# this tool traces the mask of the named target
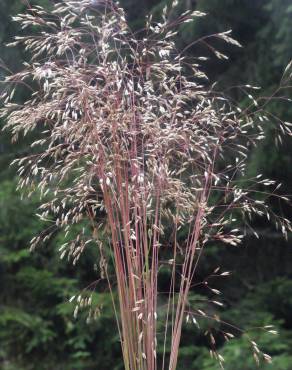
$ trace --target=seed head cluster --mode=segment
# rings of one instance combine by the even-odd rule
[[[184,317],[198,325],[196,317],[208,317],[208,313],[189,307],[188,294],[195,278],[196,267],[207,244],[223,242],[235,247],[242,242],[244,228],[238,220],[249,220],[254,216],[264,216],[275,223],[286,236],[292,226],[284,217],[277,216],[269,209],[266,201],[277,188],[277,184],[260,176],[250,179],[246,179],[246,166],[250,151],[264,138],[265,127],[271,120],[264,110],[265,102],[252,96],[258,88],[248,85],[240,88],[245,91],[251,103],[242,109],[210,84],[201,67],[205,58],[190,59],[184,52],[177,51],[175,41],[178,26],[205,15],[200,12],[187,11],[174,20],[167,17],[177,3],[164,8],[161,22],[153,22],[149,16],[144,30],[133,34],[127,23],[123,9],[111,1],[71,1],[57,3],[50,12],[38,6],[29,9],[27,13],[15,17],[27,34],[17,37],[13,45],[21,43],[31,55],[29,63],[25,62],[23,71],[7,77],[2,97],[5,102],[1,112],[15,141],[25,134],[31,138],[32,154],[16,160],[20,177],[19,188],[26,188],[31,193],[40,192],[43,202],[37,215],[50,225],[43,233],[32,240],[32,248],[62,229],[68,234],[79,225],[80,231],[73,240],[67,242],[60,247],[61,258],[67,258],[75,264],[88,246],[96,247],[100,252],[102,277],[108,280],[110,287],[117,284],[119,308],[117,315],[125,366],[129,370],[157,370],[157,341],[163,342],[162,368],[176,369]],[[163,295],[165,306],[158,308],[160,267],[166,264],[170,270],[169,293]],[[28,91],[29,98],[21,105],[14,98],[14,90],[22,88]],[[213,36],[236,46],[241,46],[227,31]],[[107,260],[110,254],[114,257],[115,280],[107,274]],[[277,120],[280,135],[291,134],[290,124]],[[260,201],[256,198],[258,186],[268,188]],[[164,320],[163,335],[158,329],[158,320]],[[226,57],[218,51],[214,50],[215,57]],[[79,302],[90,302],[80,298],[75,311],[77,316]],[[218,290],[210,288],[214,295],[221,294]],[[221,357],[213,350],[213,354],[222,363]],[[215,299],[214,304],[220,307],[221,303]],[[232,334],[224,333],[227,340]]]

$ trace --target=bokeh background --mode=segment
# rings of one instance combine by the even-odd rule
[[[123,369],[119,341],[109,295],[106,289],[98,289],[93,296],[98,313],[96,321],[86,325],[86,312],[76,319],[72,318],[74,308],[67,299],[99,278],[97,254],[94,249],[87,250],[77,267],[59,259],[58,247],[62,242],[62,235],[57,235],[50,242],[31,254],[29,250],[29,240],[44,227],[34,214],[39,201],[35,198],[21,200],[21,195],[16,190],[17,180],[14,169],[8,165],[14,158],[30,151],[25,139],[16,145],[12,145],[8,134],[1,133],[0,144],[0,370],[114,370]],[[198,272],[198,280],[202,279],[218,266],[232,271],[232,277],[215,281],[214,286],[223,290],[225,307],[219,311],[221,318],[241,328],[255,339],[263,351],[272,355],[274,359],[271,365],[260,364],[259,369],[292,370],[292,253],[291,242],[285,241],[279,233],[261,221],[255,219],[253,226],[259,235],[258,239],[249,234],[241,248],[212,246],[206,253]],[[243,104],[247,98],[240,88],[230,88],[242,84],[262,86],[261,95],[270,96],[279,83],[285,67],[292,58],[292,0],[179,0],[178,10],[182,11],[190,8],[207,12],[208,16],[181,28],[177,39],[178,47],[182,48],[201,36],[232,29],[234,37],[244,46],[240,49],[221,43],[215,46],[229,56],[229,60],[219,60],[212,56],[203,66],[211,81],[218,81],[218,86]],[[266,139],[260,147],[250,154],[249,175],[256,175],[261,173],[282,183],[281,193],[291,193],[292,183],[292,138],[287,138],[279,148],[274,144],[275,131],[267,125]],[[25,9],[25,1],[15,0],[0,0],[0,63],[14,71],[20,68],[21,62],[29,57],[21,49],[4,47],[20,31],[10,18]],[[178,369],[199,370],[212,370],[220,367],[209,357],[208,342],[202,332],[214,322],[201,323],[201,330],[193,326],[186,326],[183,339]],[[218,351],[224,356],[227,370],[252,370],[257,368],[248,342],[243,335],[227,343],[218,341]],[[135,29],[142,28],[145,16],[150,10],[158,17],[165,4],[166,0],[122,0],[121,4],[125,7],[130,24]],[[292,121],[292,103],[275,100],[269,104],[269,111],[287,121]],[[189,55],[211,56],[207,48],[198,45],[188,50]],[[291,209],[278,202],[272,202],[271,207],[291,219]],[[278,337],[265,333],[260,326],[274,324],[279,333]],[[50,1],[34,0],[32,4],[50,6]],[[0,81],[10,71],[0,68]],[[193,290],[192,299],[205,294]]]

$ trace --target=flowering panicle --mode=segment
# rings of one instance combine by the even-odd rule
[[[264,138],[264,128],[269,119],[261,107],[265,104],[251,95],[252,86],[242,87],[250,99],[252,105],[243,110],[208,84],[207,78],[199,65],[205,58],[196,59],[193,64],[175,49],[173,25],[177,26],[205,14],[198,12],[187,12],[181,15],[176,22],[170,22],[167,15],[177,4],[164,9],[162,23],[154,23],[148,18],[146,29],[137,35],[133,34],[127,24],[124,11],[111,1],[71,1],[57,3],[51,13],[37,6],[14,18],[28,32],[34,25],[38,34],[18,36],[13,44],[20,43],[31,53],[32,58],[23,71],[6,78],[7,91],[1,93],[6,106],[0,111],[15,139],[34,130],[36,139],[31,143],[33,154],[16,160],[20,177],[19,187],[39,192],[44,200],[38,215],[50,223],[50,227],[32,241],[32,248],[62,228],[68,234],[72,226],[79,224],[83,228],[73,241],[66,242],[60,249],[61,258],[66,257],[75,264],[90,243],[101,249],[100,235],[102,231],[109,237],[116,275],[119,304],[119,325],[125,368],[133,370],[157,370],[157,341],[164,340],[163,368],[176,369],[182,326],[185,318],[199,325],[189,306],[187,299],[203,249],[209,241],[223,242],[235,247],[242,242],[243,231],[236,226],[238,217],[250,218],[254,214],[274,220],[285,235],[292,228],[289,220],[272,214],[264,200],[258,201],[254,195],[255,184],[277,189],[275,182],[258,178],[245,179],[248,152]],[[159,270],[166,258],[171,271],[170,288],[165,309],[158,308]],[[24,104],[13,103],[13,91],[19,84],[32,92]],[[226,31],[213,36],[237,46],[241,46]],[[112,281],[107,272],[105,256],[101,251],[102,276],[112,285]],[[291,134],[291,123],[279,122],[280,134]],[[165,321],[165,335],[158,334],[157,319]],[[88,305],[90,300],[78,300],[75,312],[83,305]],[[169,334],[171,343],[170,351],[166,351],[166,338]],[[197,315],[208,318],[208,313],[198,310]],[[180,234],[182,229],[187,237],[182,242]],[[217,297],[220,291],[208,287]],[[230,339],[232,334],[225,333],[225,337]],[[270,189],[265,198],[275,191]],[[222,57],[219,51],[214,51],[218,57]],[[223,305],[215,299],[214,305]],[[212,348],[212,353],[222,361]]]

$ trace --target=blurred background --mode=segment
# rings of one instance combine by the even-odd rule
[[[106,290],[97,290],[94,299],[98,314],[96,321],[86,325],[86,312],[77,318],[73,318],[74,307],[67,299],[99,278],[97,255],[93,249],[87,250],[79,264],[74,268],[65,261],[60,261],[57,250],[62,242],[62,235],[56,235],[54,239],[33,253],[29,253],[29,241],[44,227],[34,214],[38,205],[38,199],[22,200],[16,189],[17,180],[14,169],[8,166],[13,159],[30,151],[25,140],[13,146],[7,133],[1,133],[0,144],[0,370],[114,370],[123,369],[119,341],[109,295]],[[221,318],[241,328],[253,337],[263,351],[272,355],[274,360],[272,364],[260,364],[259,369],[292,370],[292,255],[291,242],[286,242],[281,235],[268,225],[257,220],[252,224],[261,238],[248,236],[241,248],[213,246],[207,250],[198,273],[201,280],[218,266],[231,271],[233,276],[213,282],[214,286],[223,290],[225,307],[219,310]],[[205,11],[208,15],[180,28],[177,42],[180,49],[201,36],[232,29],[234,37],[243,45],[242,49],[222,44],[217,45],[223,53],[229,55],[229,60],[219,60],[213,57],[205,63],[203,68],[212,81],[217,81],[221,90],[227,89],[232,97],[244,103],[246,96],[240,89],[230,87],[243,84],[261,86],[263,95],[270,96],[279,83],[285,67],[292,58],[292,0],[179,0],[178,11],[191,9]],[[292,181],[292,141],[288,137],[279,148],[274,143],[275,131],[268,126],[266,130],[267,139],[250,156],[249,175],[262,174],[283,184],[280,191],[284,194],[291,193]],[[208,343],[203,332],[215,323],[201,323],[201,330],[193,326],[186,326],[183,339],[178,369],[199,370],[219,369],[219,365],[209,357]],[[0,0],[0,62],[13,71],[19,70],[21,61],[29,58],[21,49],[4,47],[20,31],[10,17],[25,9],[25,1],[15,0]],[[251,370],[257,368],[248,341],[241,335],[227,343],[218,341],[218,352],[224,356],[227,370]],[[143,27],[145,16],[151,10],[157,17],[166,3],[166,0],[122,0],[121,5],[126,9],[129,22],[134,30]],[[269,106],[269,111],[287,121],[292,121],[292,103],[275,100]],[[197,45],[187,51],[191,55],[210,56],[209,50]],[[274,202],[270,206],[291,220],[291,212],[280,203]],[[273,324],[279,332],[278,337],[266,333],[258,327]],[[33,0],[32,4],[51,6],[48,0]],[[0,68],[0,81],[10,71]]]

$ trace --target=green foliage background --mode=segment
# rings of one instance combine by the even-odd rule
[[[56,252],[63,236],[58,235],[46,245],[32,254],[28,251],[29,240],[44,227],[34,215],[38,202],[38,198],[27,200],[15,191],[17,179],[13,168],[8,167],[11,160],[29,150],[25,141],[11,146],[9,137],[2,132],[0,141],[0,368],[4,370],[91,370],[96,369],[109,370],[122,369],[121,356],[118,335],[108,293],[99,288],[94,295],[94,303],[102,308],[102,313],[91,325],[86,324],[86,312],[77,319],[73,318],[74,306],[67,301],[69,297],[99,278],[95,265],[99,259],[94,249],[89,249],[75,269],[64,261],[60,261]],[[275,361],[270,365],[261,364],[259,369],[292,370],[292,254],[290,245],[266,225],[255,222],[254,227],[261,231],[262,236],[260,240],[249,237],[241,249],[212,247],[207,251],[198,274],[201,279],[219,264],[224,269],[235,271],[229,280],[214,282],[224,293],[226,308],[219,310],[222,318],[246,330],[274,323],[280,334],[277,338],[258,329],[248,331],[264,351],[272,355]],[[205,68],[211,79],[217,80],[222,88],[243,83],[249,83],[262,86],[268,95],[277,84],[286,65],[292,57],[292,5],[290,0],[180,0],[179,6],[181,10],[190,7],[208,12],[209,16],[181,29],[177,43],[182,47],[200,36],[232,28],[235,36],[244,46],[242,51],[221,45],[221,50],[231,56],[230,60],[222,62],[211,58]],[[274,147],[273,130],[267,128],[267,141],[252,154],[249,169],[251,174],[262,173],[283,183],[283,192],[290,192],[292,181],[291,160],[292,156],[291,141],[284,142],[281,148]],[[178,369],[201,370],[216,370],[218,366],[209,356],[207,340],[194,325],[188,325],[185,331]],[[5,43],[11,40],[18,30],[10,17],[25,8],[20,0],[0,0],[0,57],[13,71],[19,67],[19,60],[26,57],[21,50],[4,48]],[[225,357],[227,370],[251,370],[256,368],[248,342],[242,335],[225,344],[218,338],[219,352]],[[157,16],[167,1],[125,0],[121,2],[128,11],[128,17],[134,29],[143,26],[144,15],[150,10]],[[291,122],[292,104],[272,103],[271,110]],[[191,48],[190,54],[208,55],[208,51],[200,48]],[[33,2],[47,6],[50,2],[40,0]],[[202,323],[202,328],[212,327],[213,323]],[[234,97],[244,99],[234,89]],[[289,218],[289,210],[281,210]],[[6,71],[0,70],[0,80]],[[280,204],[271,204],[276,208],[280,209]]]

